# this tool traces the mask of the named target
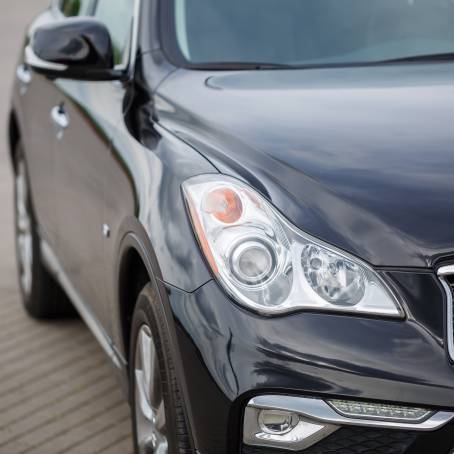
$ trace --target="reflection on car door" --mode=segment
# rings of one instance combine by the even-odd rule
[[[20,64],[15,71],[19,84],[20,97],[22,105],[21,111],[23,116],[21,123],[25,129],[22,135],[26,151],[28,172],[30,180],[33,207],[39,227],[41,237],[46,240],[51,247],[56,247],[56,215],[53,152],[53,139],[55,132],[50,116],[51,109],[58,101],[58,94],[52,81],[41,75],[36,73],[25,64]],[[52,11],[47,11],[37,19],[36,23],[42,25],[56,19]]]
[[[110,143],[116,126],[122,119],[122,112],[124,89],[118,81],[92,82],[68,80],[57,80],[55,84],[59,91],[60,97],[54,109],[57,126],[60,130],[55,139],[55,179],[58,192],[56,196],[57,204],[58,256],[63,269],[82,302],[89,305],[93,314],[106,329],[109,325],[109,317],[105,283],[104,242],[108,233],[103,222],[104,191],[106,186],[106,166],[110,157]],[[107,25],[117,49],[116,55],[120,64],[129,42],[129,34],[125,31],[127,22],[132,23],[133,2],[129,0],[114,2],[110,0],[98,0],[95,15]],[[112,24],[121,24],[121,33],[119,37],[115,35],[115,28]],[[129,6],[130,21],[126,15],[128,11],[124,4]],[[108,16],[103,17],[103,11],[108,11]],[[123,44],[118,40],[123,39]]]
[[[72,285],[84,303],[90,303],[93,314],[101,323],[105,323],[104,303],[105,297],[103,251],[103,225],[104,171],[110,152],[110,142],[115,124],[114,113],[121,114],[121,98],[116,94],[117,90],[111,83],[91,83],[67,80],[55,82],[60,91],[59,104],[54,107],[62,118],[61,129],[55,139],[55,180],[58,191],[56,195],[58,244],[57,253],[62,267],[71,280]]]

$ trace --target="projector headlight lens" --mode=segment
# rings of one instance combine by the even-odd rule
[[[276,269],[276,259],[273,246],[267,243],[262,239],[246,239],[235,246],[230,255],[230,265],[232,273],[241,283],[252,286],[262,284],[271,278]]]
[[[240,181],[222,175],[201,175],[183,183],[183,190],[196,236],[213,273],[225,290],[240,304],[267,315],[279,314],[304,309],[310,309],[401,317],[403,312],[393,293],[374,270],[358,259],[304,233],[291,224],[262,196]]]

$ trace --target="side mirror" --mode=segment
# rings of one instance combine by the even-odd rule
[[[51,24],[42,26],[35,29],[30,43],[25,50],[25,63],[37,72],[52,78],[66,78],[82,80],[109,80],[118,79],[122,73],[114,69],[114,53],[112,43],[108,29],[100,21],[90,18],[72,18],[58,21]]]

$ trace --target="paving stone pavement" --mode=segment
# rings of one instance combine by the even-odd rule
[[[84,324],[80,320],[61,322],[36,322],[29,319],[22,310],[16,282],[12,221],[12,180],[7,156],[6,127],[11,85],[24,28],[34,15],[49,4],[51,0],[9,0],[3,2],[0,14],[0,53],[2,63],[0,67],[0,296],[0,454],[47,454],[68,453],[73,454],[110,453],[127,454],[131,452],[130,419],[129,408],[125,402],[108,360]]]

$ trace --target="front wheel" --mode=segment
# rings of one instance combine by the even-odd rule
[[[157,300],[151,285],[147,285],[138,297],[133,317],[131,338],[130,361],[130,370],[131,396],[134,444],[136,454],[177,454],[192,454],[187,428],[185,412],[178,385],[171,353],[169,337],[167,333],[163,309]]]

